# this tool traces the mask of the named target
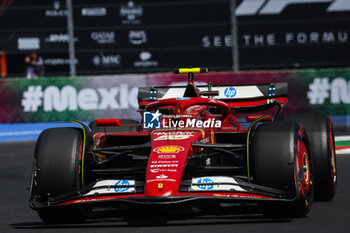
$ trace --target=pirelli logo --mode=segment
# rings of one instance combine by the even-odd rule
[[[291,5],[311,4],[328,3],[330,4],[326,10],[328,12],[333,12],[350,11],[350,0],[243,0],[237,7],[235,12],[237,16],[242,16],[265,15],[277,15],[282,13],[285,8]]]

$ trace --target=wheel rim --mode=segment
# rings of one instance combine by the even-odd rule
[[[311,198],[312,192],[311,193],[313,183],[312,182],[311,175],[312,177],[310,164],[309,159],[309,157],[306,146],[305,146],[304,142],[301,142],[301,148],[299,153],[297,154],[295,163],[296,173],[297,186],[299,190],[300,190],[302,195],[305,199],[305,201],[310,202]]]
[[[333,135],[331,131],[330,137],[330,141],[331,157],[331,174],[333,187],[334,193],[336,189],[336,185],[337,177],[336,168],[335,147],[333,139]]]

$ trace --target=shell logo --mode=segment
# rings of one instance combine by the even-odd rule
[[[169,146],[161,146],[154,149],[153,151],[159,153],[177,153],[181,151],[184,151],[184,147],[180,146],[175,146],[171,145]]]

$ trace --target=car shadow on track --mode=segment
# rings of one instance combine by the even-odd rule
[[[105,209],[95,210],[90,217],[85,223],[75,224],[46,224],[42,222],[34,222],[14,223],[9,225],[15,229],[42,229],[65,228],[93,228],[116,227],[124,228],[133,227],[150,227],[173,226],[184,226],[207,225],[238,224],[268,223],[283,222],[290,222],[290,219],[270,219],[266,218],[256,210],[251,208],[247,209],[246,207],[243,209],[235,207],[236,208],[222,208],[218,210],[209,210],[187,209],[181,208],[176,210],[148,209],[130,209],[126,210],[120,209]]]

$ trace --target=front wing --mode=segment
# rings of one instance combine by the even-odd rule
[[[103,180],[90,185],[76,192],[49,199],[49,201],[40,204],[35,196],[30,202],[30,208],[35,209],[53,207],[79,205],[102,206],[135,205],[162,205],[195,204],[203,202],[235,203],[250,202],[254,203],[267,202],[294,202],[299,199],[296,196],[281,190],[252,184],[235,178],[233,185],[227,178],[226,183],[211,182],[213,183],[203,183],[193,184],[193,180],[185,180],[181,183],[178,194],[170,196],[153,197],[145,195],[143,191],[143,182],[135,182],[124,180]],[[215,186],[219,188],[209,190],[208,186],[212,187]],[[202,189],[195,188],[194,186],[201,186]],[[198,179],[206,179],[207,177],[197,178]],[[227,187],[226,190],[222,188],[219,187]],[[227,190],[231,186],[231,190]],[[114,185],[109,184],[114,183]]]

